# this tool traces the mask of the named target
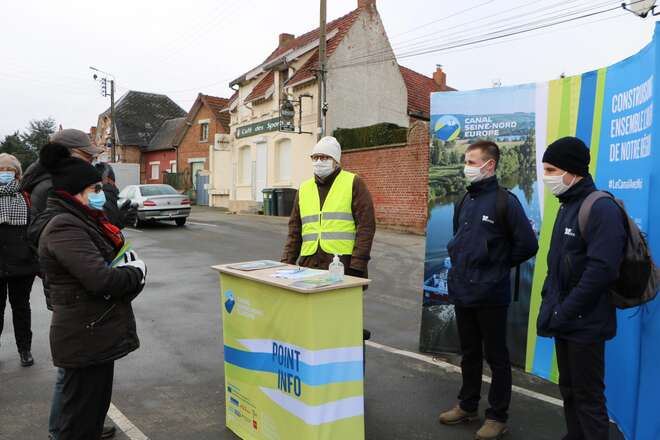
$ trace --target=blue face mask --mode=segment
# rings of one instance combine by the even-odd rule
[[[12,182],[15,178],[15,172],[13,171],[4,171],[0,172],[0,185],[6,185]]]
[[[103,210],[104,205],[106,202],[105,192],[101,191],[97,193],[93,192],[88,194],[88,206],[92,209],[99,210]]]

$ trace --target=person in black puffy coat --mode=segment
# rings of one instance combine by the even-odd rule
[[[35,277],[39,269],[36,256],[29,244],[27,238],[27,229],[30,219],[30,201],[28,196],[19,191],[22,171],[20,163],[14,156],[4,153],[0,157],[0,335],[4,325],[4,315],[7,299],[11,303],[15,339],[19,354],[21,365],[25,367],[33,365],[34,361],[31,352],[31,344],[32,340],[31,323],[30,295]]]
[[[127,355],[140,346],[131,302],[141,291],[145,283],[146,267],[131,251],[131,258],[117,258],[124,250],[125,240],[119,229],[110,223],[102,210],[105,202],[100,173],[89,163],[73,157],[68,149],[60,144],[50,143],[43,147],[40,153],[40,162],[51,174],[53,190],[48,199],[45,215],[47,220],[38,240],[41,269],[49,288],[53,313],[50,331],[50,340],[53,363],[63,371],[61,413],[57,416],[58,440],[88,440],[101,438],[104,420],[111,401],[115,361]]]

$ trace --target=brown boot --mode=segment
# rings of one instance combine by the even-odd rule
[[[504,435],[508,433],[508,429],[505,423],[504,423],[489,419],[487,419],[484,424],[476,434],[475,439],[478,440],[495,440],[503,438]]]
[[[458,405],[450,410],[443,413],[439,415],[439,420],[441,424],[449,425],[453,425],[461,423],[470,422],[478,419],[478,412],[466,412]]]

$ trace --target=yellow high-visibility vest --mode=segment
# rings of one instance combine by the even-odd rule
[[[315,255],[320,244],[322,250],[328,254],[351,255],[354,248],[356,232],[356,226],[352,211],[352,198],[354,174],[342,170],[335,179],[322,207],[320,205],[320,198],[317,186],[314,178],[302,183],[299,192],[299,205],[302,224],[302,241],[301,256]]]

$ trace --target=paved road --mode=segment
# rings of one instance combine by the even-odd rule
[[[142,348],[116,364],[114,405],[150,439],[237,439],[224,427],[223,360],[218,277],[209,267],[216,264],[261,258],[279,258],[286,231],[286,223],[283,219],[219,214],[213,210],[196,208],[191,223],[183,229],[161,223],[125,233],[149,265],[148,287],[134,304]],[[449,428],[436,423],[437,412],[452,405],[460,383],[460,376],[423,361],[369,347],[367,351],[366,409],[367,438],[371,440],[426,439],[471,439],[479,424]],[[365,295],[365,326],[373,331],[374,342],[416,353],[420,323],[423,238],[389,232],[378,232],[369,274],[375,281]],[[11,324],[7,323],[0,350],[0,440],[22,440],[45,439],[48,412],[55,373],[50,360],[47,337],[49,314],[45,309],[41,288],[38,282],[32,294],[35,367],[21,369],[14,351]],[[514,393],[511,415],[511,439],[557,440],[563,430],[562,410],[553,404]],[[557,397],[555,386],[518,373],[515,380],[517,385]],[[122,433],[118,439],[130,438]]]

